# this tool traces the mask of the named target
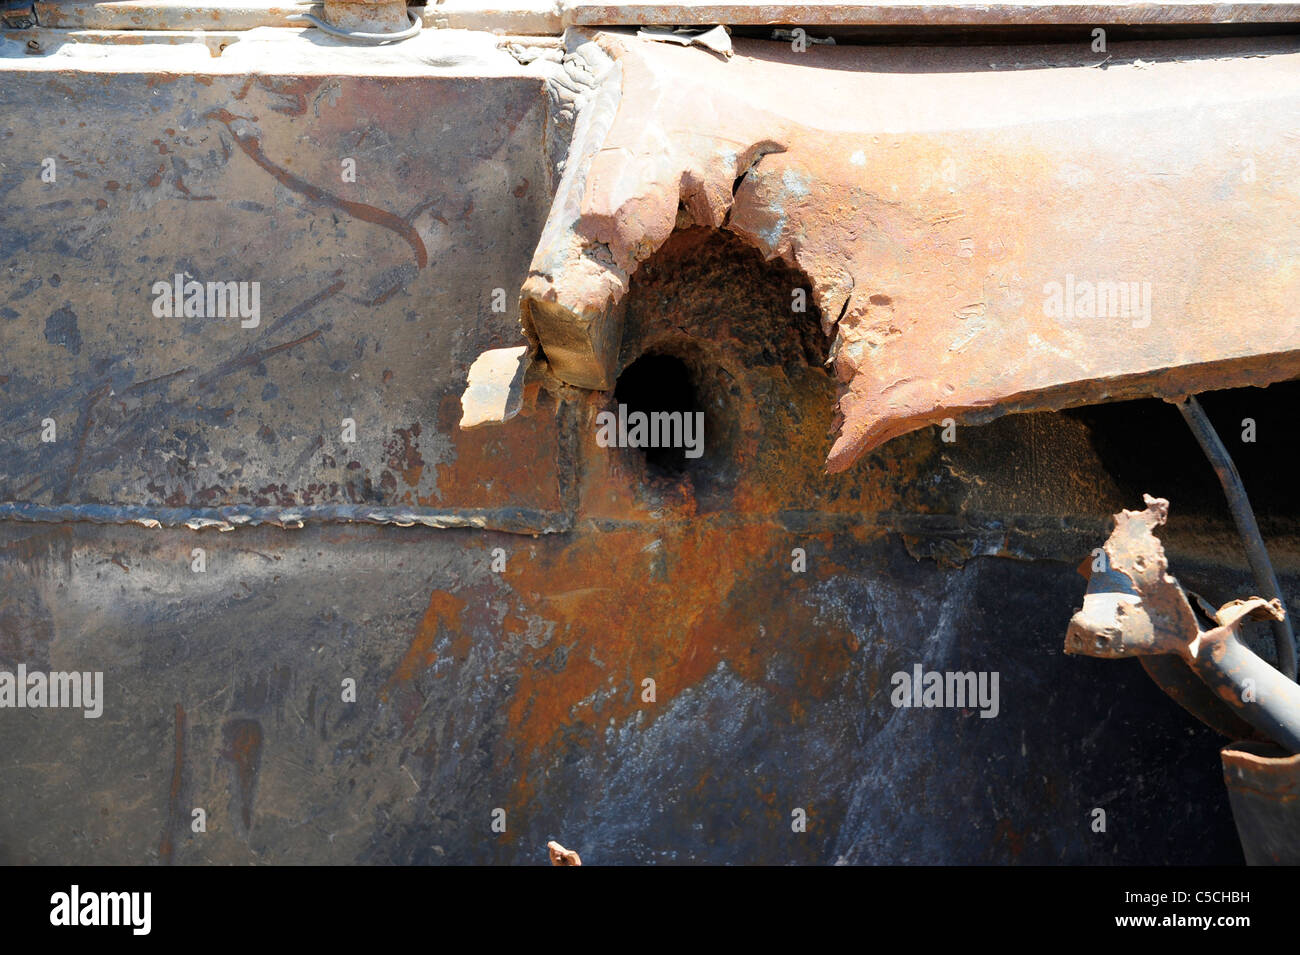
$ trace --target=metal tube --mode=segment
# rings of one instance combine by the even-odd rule
[[[1225,627],[1200,634],[1194,655],[1188,662],[1197,675],[1246,721],[1292,753],[1300,753],[1300,685],[1285,677],[1240,641],[1233,628]]]
[[[406,11],[409,24],[404,30],[386,33],[363,32],[339,28],[309,13],[294,14],[286,17],[287,20],[309,22],[315,27],[333,36],[353,42],[380,44],[404,40],[415,36],[421,32],[423,23],[419,15],[414,12]]]
[[[1222,485],[1235,523],[1242,538],[1260,597],[1282,600],[1281,591],[1246,492],[1232,459],[1195,396],[1188,395],[1184,401],[1174,402],[1203,449]],[[1289,613],[1284,619],[1272,621],[1278,660],[1278,669],[1290,680],[1295,681],[1297,673],[1297,658]]]

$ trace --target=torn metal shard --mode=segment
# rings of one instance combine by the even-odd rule
[[[1186,656],[1198,630],[1193,611],[1179,583],[1167,573],[1168,566],[1162,544],[1152,531],[1167,521],[1168,501],[1144,495],[1147,506],[1143,511],[1123,510],[1115,516],[1115,528],[1103,547],[1102,569],[1091,574],[1083,607],[1070,622],[1065,645],[1065,652],[1106,658],[1167,653]]]
[[[724,26],[719,25],[705,30],[680,28],[671,29],[664,27],[642,27],[637,34],[638,38],[655,41],[675,43],[684,46],[697,45],[727,58],[734,54],[729,33]]]
[[[523,382],[527,365],[527,346],[517,346],[512,348],[488,350],[479,355],[470,368],[467,386],[461,398],[462,410],[461,429],[469,429],[488,424],[499,424],[513,418],[519,411],[522,404]]]
[[[575,851],[567,849],[554,840],[547,843],[548,853],[552,866],[582,866],[580,855]]]

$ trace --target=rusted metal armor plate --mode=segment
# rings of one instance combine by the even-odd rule
[[[566,106],[541,66],[465,54],[498,40],[465,34],[427,47],[417,68],[301,38],[245,89],[254,39],[153,70],[170,55],[131,47],[0,60],[0,244],[0,350],[6,495],[24,510],[0,513],[0,667],[103,671],[104,713],[0,710],[0,861],[64,863],[545,863],[552,839],[589,863],[1239,862],[1210,730],[1191,726],[1137,667],[1062,656],[1059,627],[1084,590],[1072,567],[1105,534],[1107,514],[1131,504],[1082,420],[1047,413],[1010,416],[947,442],[924,428],[868,453],[863,467],[823,474],[836,393],[816,302],[793,319],[788,304],[806,276],[717,229],[680,228],[629,279],[615,369],[655,346],[689,355],[709,414],[705,455],[681,475],[653,475],[640,451],[597,446],[593,419],[614,397],[597,391],[523,389],[521,408],[505,425],[457,432],[461,391],[477,354],[520,344],[513,301],[543,229]],[[181,516],[216,507],[209,485],[283,521],[331,468],[369,477],[390,524],[237,527],[232,533],[89,523],[99,506],[165,525],[172,492]],[[157,270],[179,258],[204,279],[266,276],[259,328],[134,312]],[[891,705],[892,675],[917,667],[1000,674],[999,716],[984,719],[977,708],[899,709]],[[429,256],[422,269],[408,235],[298,191],[253,158],[234,135],[255,128],[267,162],[323,190],[337,178],[341,147],[384,185],[354,199],[409,221]],[[1170,538],[1204,557],[1198,588],[1242,592],[1249,572],[1223,565],[1233,534],[1199,536],[1184,523]],[[335,440],[344,408],[358,409],[357,469],[299,452]],[[372,434],[420,428],[420,471]],[[260,482],[283,484],[293,503],[256,505]],[[58,407],[59,442],[40,446],[44,407]],[[59,158],[59,194],[39,181],[46,151]],[[1124,821],[1102,835],[1088,825],[1097,805]],[[461,527],[390,526],[420,511]],[[1295,591],[1296,549],[1279,568]],[[207,809],[207,832],[192,831],[192,809]],[[807,832],[791,830],[793,809],[807,811]],[[1282,432],[1261,419],[1261,448]],[[507,312],[493,311],[495,288],[507,289]],[[249,124],[202,118],[220,108]],[[349,77],[331,106],[331,74]],[[38,508],[54,523],[13,520]]]
[[[611,385],[621,326],[619,303],[640,263],[685,222],[727,229],[806,274],[833,345],[835,373],[841,385],[837,439],[827,460],[834,472],[892,437],[950,417],[976,422],[1004,413],[1278,381],[1300,374],[1300,329],[1295,302],[1300,289],[1300,57],[1284,41],[1114,46],[1103,56],[1083,47],[937,50],[819,47],[798,53],[788,44],[738,40],[734,57],[607,33],[595,40],[611,56],[580,147],[584,167],[563,181],[524,290],[525,319],[556,375],[585,388]]]
[[[517,292],[547,204],[550,172],[542,138],[550,118],[541,82],[488,40],[485,62],[475,63],[461,43],[432,48],[465,59],[469,69],[441,76],[414,53],[402,77],[359,75],[351,52],[302,73],[245,75],[227,59],[171,57],[213,70],[106,72],[36,69],[29,56],[0,85],[5,207],[0,239],[6,275],[0,290],[0,497],[18,517],[189,520],[308,518],[476,523],[541,530],[562,521],[554,417],[544,415],[510,452],[552,463],[521,483],[517,468],[463,481],[453,466],[461,455],[484,462],[504,453],[501,431],[468,434],[457,429],[465,372],[481,349],[518,343]],[[225,284],[238,284],[238,309]]]

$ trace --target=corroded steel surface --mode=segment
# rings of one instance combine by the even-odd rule
[[[579,395],[562,452],[576,468],[579,519],[569,533],[532,537],[455,529],[309,525],[298,531],[249,526],[225,535],[78,524],[0,526],[3,661],[103,669],[113,721],[8,722],[0,776],[0,826],[5,859],[196,862],[544,862],[549,839],[580,852],[584,862],[1137,862],[1186,833],[1166,859],[1233,861],[1237,851],[1219,778],[1202,756],[1214,737],[1188,730],[1141,672],[1118,673],[1115,695],[1095,693],[1097,674],[1057,654],[1059,619],[1082,589],[1059,554],[1083,553],[1097,529],[1089,503],[1112,495],[1081,426],[1022,417],[1001,431],[950,446],[922,433],[900,439],[869,468],[827,478],[820,472],[829,439],[793,425],[830,414],[835,384],[808,354],[820,334],[814,321],[797,334],[783,316],[791,274],[703,231],[677,238],[641,272],[628,300],[628,355],[648,345],[691,350],[719,369],[700,386],[723,403],[702,469],[674,478],[654,477],[637,451],[597,448],[590,423],[604,398]],[[898,711],[889,704],[890,675],[916,665],[1000,671],[1004,696],[997,720],[972,711]],[[541,401],[501,427],[490,458],[463,453],[448,465],[465,481],[509,470],[519,481],[542,479],[551,465],[529,449],[555,410]],[[1097,837],[1080,809],[1099,803],[1125,816],[1124,837]],[[1170,821],[1164,781],[1204,797]],[[210,831],[196,835],[187,824],[191,806],[207,807]],[[1116,748],[1106,740],[1141,726],[1144,745]],[[1041,479],[998,498],[1018,468]],[[191,572],[192,548],[207,548],[208,572]],[[792,809],[808,811],[807,833],[790,831]],[[357,703],[340,701],[341,680],[357,680]],[[365,321],[339,309],[337,322],[359,330]],[[944,553],[945,561],[917,560],[909,548]],[[496,808],[505,810],[506,832],[490,829]],[[806,571],[794,572],[795,547],[806,552]],[[1019,622],[1016,640],[1005,640],[1008,616]]]
[[[451,461],[495,454],[501,435],[457,430],[465,363],[484,348],[518,342],[513,298],[547,204],[549,168],[539,145],[549,121],[541,83],[488,38],[441,42],[432,37],[408,41],[406,79],[361,74],[350,50],[302,64],[302,73],[246,76],[236,53],[203,62],[180,50],[155,53],[160,71],[111,76],[48,67],[60,58],[24,57],[23,80],[0,83],[0,109],[11,119],[5,143],[15,160],[5,184],[6,213],[0,239],[7,275],[0,293],[0,385],[6,429],[0,435],[0,497],[14,517],[37,519],[216,521],[336,519],[447,523],[543,530],[564,524],[556,417],[540,418],[531,455],[552,462],[549,474],[462,479],[448,470]],[[159,315],[155,282],[172,285],[179,273],[185,281],[258,283],[257,316]],[[464,63],[457,76],[426,68],[425,60],[442,52]],[[39,110],[41,130],[33,136],[11,118]],[[440,136],[427,133],[428,110],[446,116]],[[54,162],[55,182],[41,181],[44,158]],[[429,314],[457,315],[459,323],[426,321]],[[44,420],[54,422],[54,441],[41,440]],[[468,84],[465,72],[496,77]],[[264,56],[285,58],[270,42]]]
[[[808,278],[721,230],[683,226],[638,266],[625,296],[615,372],[652,349],[680,357],[708,414],[705,456],[679,473],[656,472],[638,450],[600,447],[593,423],[613,397],[537,380],[523,382],[518,413],[500,427],[460,430],[460,396],[476,355],[520,344],[513,298],[542,233],[564,105],[553,63],[521,63],[488,36],[422,37],[372,61],[300,38],[273,50],[281,73],[241,74],[277,40],[243,39],[219,58],[106,47],[82,68],[60,53],[0,60],[0,246],[0,441],[0,665],[103,671],[105,714],[0,710],[0,861],[106,863],[547,862],[550,840],[581,854],[582,862],[1237,862],[1221,779],[1204,758],[1215,736],[1187,725],[1139,670],[1060,655],[1059,624],[1083,590],[1072,570],[1125,499],[1083,419],[1032,413],[961,431],[953,444],[923,429],[867,454],[864,468],[824,475],[836,381],[822,366],[829,344],[816,303],[792,316],[790,292]],[[202,279],[262,280],[261,324],[153,315],[147,284],[180,268]],[[890,675],[916,667],[999,672],[1000,714],[893,707]],[[1230,593],[1246,571],[1219,565],[1232,531],[1187,524],[1170,536],[1205,561],[1204,575]],[[286,524],[189,530],[222,509]],[[339,523],[367,511],[465,526]],[[1125,820],[1108,835],[1089,828],[1096,805]],[[1278,559],[1284,590],[1297,582],[1296,548]],[[44,156],[58,159],[58,182],[40,182]],[[358,159],[355,185],[338,178],[344,157]],[[340,420],[357,421],[356,445],[340,441]],[[43,417],[59,422],[58,441],[41,442]],[[162,524],[93,524],[99,514]],[[207,832],[192,831],[192,809],[207,810]]]
[[[1300,151],[1295,148],[1300,109],[1300,57],[1284,42],[1112,47],[1108,59],[1070,49],[928,51],[821,47],[800,54],[786,44],[740,40],[734,58],[606,33],[595,39],[610,57],[580,124],[575,167],[566,171],[523,290],[525,323],[556,375],[583,388],[610,387],[621,333],[620,303],[639,265],[683,223],[726,229],[806,274],[832,344],[841,422],[827,465],[835,472],[892,437],[950,417],[976,422],[1004,413],[1285,380],[1300,373],[1300,335],[1297,331]]]

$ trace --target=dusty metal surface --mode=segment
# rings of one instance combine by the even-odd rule
[[[680,228],[630,276],[613,368],[621,372],[649,349],[679,358],[709,416],[704,457],[678,471],[655,470],[639,450],[598,446],[593,422],[614,396],[526,381],[517,414],[501,426],[460,430],[461,394],[476,356],[520,344],[515,303],[551,205],[557,140],[586,86],[582,62],[521,61],[484,34],[421,37],[375,58],[290,32],[292,40],[246,37],[224,52],[116,48],[0,58],[0,442],[0,667],[104,673],[103,717],[64,710],[0,709],[0,861],[68,863],[547,863],[551,840],[594,862],[1239,862],[1209,729],[1191,729],[1138,668],[1063,657],[1058,625],[1083,590],[1073,570],[1125,498],[1083,420],[1048,413],[1011,416],[945,441],[938,429],[902,435],[846,473],[824,474],[837,384],[822,366],[829,344],[808,277],[718,229]],[[261,322],[154,315],[150,285],[180,269],[200,280],[261,281]],[[997,717],[973,707],[897,708],[890,677],[925,670],[1000,674]],[[1222,565],[1232,527],[1188,523],[1170,535],[1202,561],[1203,587],[1238,593],[1248,569]],[[1293,535],[1277,561],[1284,591],[1295,592],[1300,557]],[[465,527],[354,523],[367,512]],[[189,529],[192,518],[227,520],[231,533]],[[791,318],[792,289],[808,291],[809,310]],[[40,181],[45,156],[57,159],[57,181]],[[358,159],[355,184],[339,179],[347,157]],[[356,444],[340,439],[343,417],[357,423]],[[43,418],[57,421],[57,441],[41,442]],[[283,72],[246,76],[266,56]],[[237,526],[249,514],[289,526]],[[1111,814],[1109,831],[1094,830],[1096,808]]]
[[[249,30],[266,27],[303,29],[306,25],[290,19],[306,11],[322,11],[319,4],[280,2],[276,0],[184,0],[38,0],[34,5],[37,20],[45,27],[81,31],[176,31]],[[425,28],[507,32],[507,34],[558,35],[565,27],[558,5],[548,0],[448,0],[406,8],[409,16],[419,18]]]
[[[1289,40],[1116,46],[1104,58],[1078,46],[1016,52],[976,49],[926,51],[827,47],[800,54],[786,44],[739,40],[734,58],[603,32],[594,39],[610,57],[579,120],[578,160],[567,168],[524,287],[524,321],[555,375],[581,388],[610,388],[621,335],[621,301],[640,264],[686,223],[727,230],[806,275],[832,345],[834,370],[842,388],[838,434],[827,463],[836,472],[893,437],[950,418],[978,423],[998,414],[1284,380],[1300,373],[1294,250],[1300,242],[1295,184],[1300,174],[1294,131],[1300,118],[1300,59]]]

